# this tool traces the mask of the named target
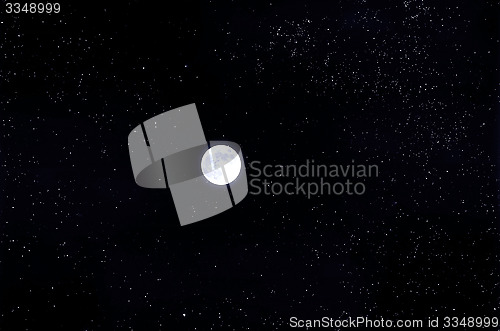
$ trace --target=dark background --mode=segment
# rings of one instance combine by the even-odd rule
[[[499,9],[497,1],[275,1],[263,3],[236,1],[133,2],[62,4],[60,14],[6,14],[2,6],[0,21],[0,330],[107,330],[120,329],[151,330],[286,329],[291,316],[306,318],[365,316],[384,319],[499,315],[498,151]],[[264,163],[299,164],[309,159],[328,164],[379,164],[380,176],[366,181],[367,193],[362,196],[248,196],[239,206],[208,220],[180,228],[169,191],[143,189],[135,185],[128,156],[127,137],[132,128],[154,115],[195,101],[208,140],[227,139],[241,144],[247,164],[255,159]]]

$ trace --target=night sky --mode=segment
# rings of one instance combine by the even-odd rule
[[[274,1],[262,3],[248,0],[215,1],[62,3],[60,14],[7,14],[2,6],[0,17],[0,330],[287,330],[292,315],[304,319],[368,316],[387,319],[456,316],[500,316],[499,158],[499,5],[497,1],[447,0]],[[157,114],[195,102],[207,140],[232,140],[241,146],[247,165],[256,159],[264,164],[300,164],[310,159],[323,164],[378,164],[380,176],[366,179],[366,194],[359,196],[248,195],[237,207],[211,218],[181,228],[169,190],[142,189],[134,182],[126,140],[131,129]]]

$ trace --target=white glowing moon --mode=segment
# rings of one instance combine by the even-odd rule
[[[241,161],[237,152],[229,146],[223,145],[216,145],[207,150],[204,154],[201,161],[201,167],[203,174],[207,180],[216,185],[225,185],[234,181],[239,175],[241,168]]]

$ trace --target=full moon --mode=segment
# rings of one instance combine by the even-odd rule
[[[224,145],[217,145],[208,149],[204,154],[201,161],[201,167],[203,174],[207,180],[216,185],[225,185],[234,181],[239,175],[241,168],[241,161],[239,156],[235,150],[228,146]]]

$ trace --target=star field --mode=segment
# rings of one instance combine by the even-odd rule
[[[266,2],[210,0],[159,4],[151,2],[62,4],[58,14],[0,14],[0,298],[0,330],[287,330],[290,318],[352,317],[421,318],[440,316],[499,316],[498,142],[499,60],[499,7],[496,1],[276,1]],[[128,153],[127,134],[141,122],[157,114],[190,103],[196,103],[207,140],[228,139],[241,145],[247,164],[257,159],[264,164],[301,164],[307,159],[324,164],[378,164],[380,176],[366,179],[367,192],[361,196],[328,196],[248,195],[242,203],[218,216],[181,228],[168,190],[146,190],[135,185]]]

